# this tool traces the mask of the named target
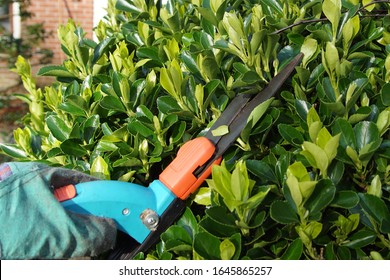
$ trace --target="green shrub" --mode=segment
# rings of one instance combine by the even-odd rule
[[[245,129],[235,144],[225,154],[223,164],[213,169],[212,176],[188,201],[188,207],[183,217],[163,234],[159,245],[137,258],[162,259],[390,259],[390,137],[390,32],[389,1],[330,0],[318,1],[267,0],[237,1],[208,0],[168,1],[161,6],[160,1],[119,0],[110,2],[107,17],[94,29],[100,43],[87,40],[84,31],[71,21],[59,29],[58,34],[67,57],[62,65],[41,68],[40,75],[57,76],[58,82],[43,89],[37,88],[32,78],[28,62],[20,57],[15,65],[29,94],[23,97],[30,106],[30,113],[23,118],[25,126],[14,131],[15,144],[0,144],[3,153],[23,161],[38,161],[80,170],[104,178],[134,182],[146,185],[173,159],[179,147],[188,140],[202,134],[219,116],[231,99],[238,94],[259,92],[290,58],[302,50],[305,56],[293,76],[257,123]]]

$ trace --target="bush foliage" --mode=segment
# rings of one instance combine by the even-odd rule
[[[3,153],[23,161],[38,161],[80,170],[105,179],[131,181],[147,186],[173,158],[179,147],[185,142],[204,133],[237,94],[258,93],[291,57],[302,51],[305,57],[277,98],[269,105],[264,115],[255,123],[246,127],[237,141],[225,154],[223,163],[213,169],[212,176],[188,201],[188,207],[182,218],[161,235],[161,242],[151,250],[136,257],[152,259],[390,259],[390,73],[390,32],[389,1],[351,0],[250,0],[233,1],[211,0],[162,1],[118,0],[109,2],[108,13],[95,29],[98,43],[86,39],[84,30],[71,21],[57,31],[67,58],[62,65],[41,68],[39,75],[56,76],[59,81],[43,89],[36,87],[27,61],[20,56],[15,66],[29,94],[21,97],[30,105],[30,112],[24,118],[24,127],[14,131],[15,144],[0,144]]]

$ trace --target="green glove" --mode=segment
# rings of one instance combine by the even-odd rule
[[[117,233],[115,222],[111,219],[107,219],[89,215],[83,215],[66,211],[56,199],[53,194],[55,188],[70,184],[75,184],[97,179],[82,173],[63,168],[55,168],[36,163],[17,163],[11,162],[0,165],[0,259],[65,259],[99,255],[114,247]]]

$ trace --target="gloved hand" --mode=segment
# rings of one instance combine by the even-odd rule
[[[54,168],[42,164],[29,162],[23,163],[10,162],[0,165],[0,259],[64,259],[88,256],[96,256],[114,247],[117,232],[115,222],[111,219],[107,219],[90,215],[83,215],[66,211],[56,199],[53,194],[55,188],[70,184],[75,184],[96,179],[83,173],[63,168]]]

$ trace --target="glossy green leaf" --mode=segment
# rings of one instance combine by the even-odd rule
[[[48,127],[55,138],[61,141],[63,141],[67,140],[71,132],[71,128],[67,125],[63,119],[58,116],[54,115],[51,115],[46,118],[46,122]]]
[[[84,99],[80,96],[74,95],[70,95],[66,100],[66,101],[59,105],[59,109],[76,116],[86,116],[87,112],[87,105]]]
[[[340,135],[340,139],[339,143],[341,147],[345,148],[348,146],[353,147],[351,148],[356,148],[357,144],[356,141],[355,132],[351,124],[346,120],[342,118],[338,118],[335,122],[335,123],[332,127],[333,134],[337,134],[341,133]]]
[[[4,152],[7,155],[14,158],[18,158],[22,159],[27,157],[27,156],[26,152],[18,147],[17,145],[13,144],[8,144],[0,143],[0,151]]]
[[[390,212],[384,201],[376,196],[368,194],[363,193],[359,193],[360,200],[360,204],[366,213],[376,221],[381,227],[381,231],[385,233],[390,233]]]
[[[304,138],[301,132],[300,133],[297,129],[290,125],[284,124],[279,124],[278,126],[278,130],[279,132],[285,140],[291,144],[296,145],[300,145],[304,142]]]
[[[229,133],[229,127],[226,125],[222,125],[212,130],[212,135],[216,137],[218,136],[222,136]]]
[[[275,176],[274,171],[268,164],[262,161],[256,160],[247,160],[246,163],[248,171],[258,177],[258,179],[265,183],[270,182],[277,182],[277,180]]]
[[[170,96],[162,96],[157,99],[157,103],[158,109],[162,112],[166,114],[178,112],[182,111],[176,100],[174,99]]]
[[[376,234],[369,230],[363,229],[353,234],[349,239],[350,240],[346,242],[342,245],[349,248],[356,249],[372,244],[375,240],[376,238]]]
[[[126,112],[126,110],[123,104],[120,100],[119,98],[112,96],[105,96],[100,102],[100,104],[103,108],[119,112]]]
[[[102,156],[97,156],[93,161],[91,165],[91,169],[90,171],[92,176],[94,176],[103,180],[109,180],[110,178],[110,174],[109,167],[107,163]]]
[[[332,25],[332,29],[333,37],[335,38],[337,34],[337,31],[341,14],[341,1],[339,0],[324,0],[322,4],[323,13],[325,14],[326,18],[330,21]]]
[[[390,83],[385,83],[387,84],[384,84],[381,90],[381,97],[382,103],[386,106],[390,106]]]
[[[177,221],[177,225],[185,229],[189,234],[192,238],[193,238],[195,234],[197,234],[199,230],[198,227],[198,222],[196,218],[190,208],[186,208],[185,212],[183,214],[179,220]]]
[[[115,4],[116,9],[123,11],[129,12],[132,13],[137,13],[137,14],[142,12],[142,10],[138,7],[132,3],[128,1],[124,0],[120,0],[116,1],[116,6]]]
[[[303,251],[303,244],[301,239],[297,238],[291,243],[287,249],[283,254],[281,257],[282,260],[298,260],[301,258]]]
[[[196,253],[205,259],[212,260],[216,260],[221,259],[220,246],[221,243],[218,238],[206,232],[201,232],[196,235],[194,241],[194,249]]]
[[[311,106],[309,103],[303,100],[297,100],[299,99],[295,100],[295,108],[297,112],[301,119],[305,121],[306,122],[309,110],[310,110]]]
[[[306,38],[302,46],[301,47],[301,51],[304,55],[302,62],[304,68],[305,67],[306,67],[309,61],[311,61],[311,60],[316,52],[317,52],[318,44],[316,40],[312,38]]]
[[[224,260],[228,260],[232,259],[235,253],[236,249],[234,245],[229,239],[224,239],[220,244],[220,251],[221,259]]]
[[[70,78],[75,78],[75,76],[73,73],[69,72],[67,68],[62,66],[42,66],[44,67],[40,68],[37,74],[37,75],[44,76],[65,77]]]
[[[379,138],[379,132],[377,126],[372,122],[366,121],[358,123],[355,127],[354,130],[356,137],[356,142],[358,150],[362,149],[367,145],[378,140]]]
[[[73,156],[81,157],[87,154],[87,149],[86,149],[78,143],[78,141],[71,139],[67,139],[61,143],[60,147],[64,154],[70,155]]]
[[[195,192],[194,202],[200,205],[208,206],[211,205],[211,190],[210,188],[200,187],[196,193]]]
[[[111,47],[115,40],[115,39],[114,35],[113,37],[108,37],[104,39],[94,48],[94,52],[92,60],[93,65],[94,64],[106,53],[109,48],[110,47]]]
[[[307,201],[304,206],[308,210],[310,214],[308,215],[316,215],[316,213],[319,213],[323,211],[333,200],[335,196],[336,191],[336,187],[333,184],[331,180],[327,179],[323,179],[318,182],[313,192]]]
[[[232,227],[236,227],[236,218],[230,213],[226,207],[219,206],[215,206],[205,210],[206,214],[206,215],[216,222],[223,225]]]
[[[283,224],[291,224],[298,223],[299,221],[298,217],[295,212],[288,203],[287,201],[276,201],[271,204],[270,213],[271,218],[277,222]]]

